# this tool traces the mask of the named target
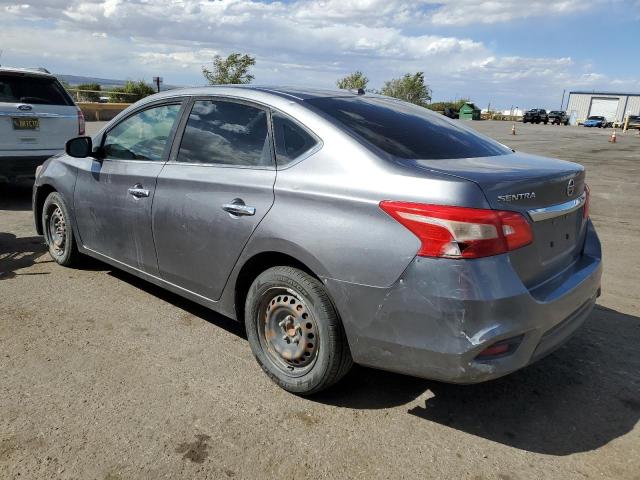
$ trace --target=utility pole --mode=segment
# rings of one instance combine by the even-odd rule
[[[153,81],[156,85],[157,89],[157,92],[160,92],[160,85],[163,81],[162,77],[156,76],[158,77],[153,77]]]
[[[565,94],[565,90],[567,89],[563,89],[563,91],[561,103],[560,110],[563,110],[564,100]]]

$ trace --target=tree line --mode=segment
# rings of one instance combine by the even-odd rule
[[[407,73],[400,77],[385,81],[381,89],[377,90],[368,88],[369,80],[363,72],[356,71],[337,80],[335,85],[340,89],[366,91],[396,98],[435,110],[443,110],[447,108],[457,111],[468,99],[463,99],[456,101],[431,103],[431,90],[425,81],[424,72]],[[215,55],[210,67],[202,66],[202,74],[210,85],[236,84],[250,84],[255,78],[251,71],[256,62],[256,58],[246,54],[232,53],[226,57]],[[85,90],[85,92],[76,92],[76,98],[80,101],[98,102],[102,96],[107,96],[110,102],[121,102],[132,103],[155,92],[154,88],[141,81],[127,81],[124,86],[102,91],[100,84],[94,83],[77,85],[74,90]]]
[[[336,80],[336,86],[341,89],[366,91],[396,98],[435,110],[441,111],[447,108],[457,111],[469,99],[462,99],[455,101],[431,103],[431,90],[425,81],[424,72],[407,73],[401,77],[385,81],[381,89],[377,90],[368,88],[369,80],[363,72],[357,71]],[[233,53],[226,57],[216,55],[213,60],[211,68],[202,67],[203,76],[211,85],[232,84],[246,84],[251,83],[255,76],[250,73],[250,68],[255,65],[255,57],[245,54]]]
[[[107,98],[110,103],[133,103],[145,97],[155,93],[155,89],[142,80],[136,81],[127,80],[123,86],[103,89],[101,85],[97,83],[86,83],[73,86],[63,81],[64,88],[70,92],[75,100],[81,102],[100,102],[102,98]]]

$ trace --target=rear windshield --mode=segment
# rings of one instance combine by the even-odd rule
[[[22,75],[0,74],[0,102],[17,103],[22,103],[71,106],[73,102],[55,78],[38,77]]]
[[[476,133],[455,120],[449,120],[444,116],[430,111],[425,108],[404,102],[382,98],[346,97],[348,98],[318,98],[307,100],[309,104],[337,120],[351,132],[393,156],[410,159],[445,159],[494,156],[511,153],[511,150],[492,140]]]

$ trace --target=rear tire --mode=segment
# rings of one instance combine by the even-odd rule
[[[68,267],[79,264],[81,258],[73,232],[69,210],[62,196],[57,192],[53,192],[49,194],[44,203],[42,211],[42,226],[45,241],[49,248],[49,254],[58,264]]]
[[[264,371],[274,382],[287,391],[300,395],[310,395],[325,389],[337,382],[349,371],[353,363],[341,321],[321,282],[305,272],[292,267],[279,266],[268,269],[255,279],[249,290],[245,305],[245,324],[248,338],[253,354]]]

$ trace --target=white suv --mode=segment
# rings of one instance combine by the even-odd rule
[[[45,71],[1,67],[0,72],[0,182],[34,177],[36,168],[48,158],[64,149],[65,142],[69,139],[84,134],[85,126],[83,114],[62,86],[54,76]]]

